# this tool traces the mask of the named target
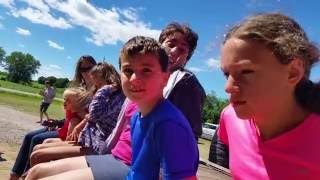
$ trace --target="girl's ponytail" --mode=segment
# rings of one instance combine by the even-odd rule
[[[316,83],[306,79],[301,81],[297,84],[295,91],[295,95],[298,102],[305,110],[315,113],[320,114],[320,82],[318,82]]]

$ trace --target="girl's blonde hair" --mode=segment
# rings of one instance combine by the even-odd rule
[[[92,98],[92,94],[89,92],[85,90],[87,89],[80,87],[71,87],[73,88],[68,88],[64,90],[63,97],[65,99],[69,99],[72,107],[73,111],[78,112],[82,112],[87,111],[87,110]]]

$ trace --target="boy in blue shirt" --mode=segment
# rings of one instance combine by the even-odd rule
[[[162,173],[163,179],[196,179],[196,174],[198,166],[199,156],[197,145],[191,128],[188,122],[181,112],[171,103],[163,98],[163,88],[166,86],[169,75],[167,70],[168,66],[168,57],[166,53],[159,43],[155,39],[137,36],[128,41],[123,47],[121,51],[119,60],[121,81],[123,90],[126,96],[132,101],[137,103],[139,111],[132,117],[131,122],[132,148],[133,152],[132,159],[132,166],[128,174],[127,179],[159,179],[159,172],[161,167],[163,169]]]

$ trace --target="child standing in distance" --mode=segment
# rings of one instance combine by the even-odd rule
[[[122,87],[124,92],[127,97],[138,105],[139,111],[131,118],[132,151],[133,151],[131,168],[126,179],[159,179],[160,168],[163,168],[163,177],[166,179],[172,179],[195,178],[198,166],[199,156],[196,142],[193,135],[191,127],[181,112],[167,100],[163,99],[163,88],[166,86],[169,75],[167,71],[168,61],[168,57],[166,53],[154,39],[138,36],[129,40],[123,47],[121,51],[119,60],[121,73],[120,72]]]
[[[281,14],[265,13],[248,18],[239,25],[234,27],[227,33],[222,50],[221,67],[227,79],[225,90],[230,96],[230,105],[224,109],[221,115],[220,126],[218,132],[218,138],[229,148],[230,156],[230,167],[234,179],[320,179],[320,146],[318,138],[320,129],[320,83],[315,83],[309,80],[310,70],[313,64],[319,61],[319,50],[309,40],[299,24],[289,17]]]
[[[43,113],[46,117],[48,121],[49,119],[49,117],[47,111],[48,108],[52,102],[55,96],[55,89],[50,81],[46,80],[45,82],[45,86],[44,90],[42,90],[39,94],[44,97],[43,98],[40,107],[40,121],[38,123],[42,124],[43,118]]]

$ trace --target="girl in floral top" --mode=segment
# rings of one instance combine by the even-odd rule
[[[91,78],[96,88],[96,92],[91,103],[90,102],[89,111],[90,112],[86,117],[87,123],[80,135],[79,144],[85,147],[91,148],[95,154],[101,154],[105,141],[111,133],[116,125],[117,121],[116,121],[122,105],[124,101],[125,97],[122,92],[119,76],[117,72],[114,67],[110,64],[106,63],[100,63],[92,69],[90,73]]]
[[[31,161],[31,166],[44,162],[70,157],[92,154],[100,154],[101,149],[104,145],[105,141],[111,133],[116,124],[117,118],[125,98],[122,92],[119,75],[113,66],[107,63],[99,63],[89,72],[95,88],[95,94],[89,106],[89,113],[85,117],[85,121],[81,121],[86,123],[79,136],[78,145],[64,145],[37,150],[32,153],[30,163]]]

